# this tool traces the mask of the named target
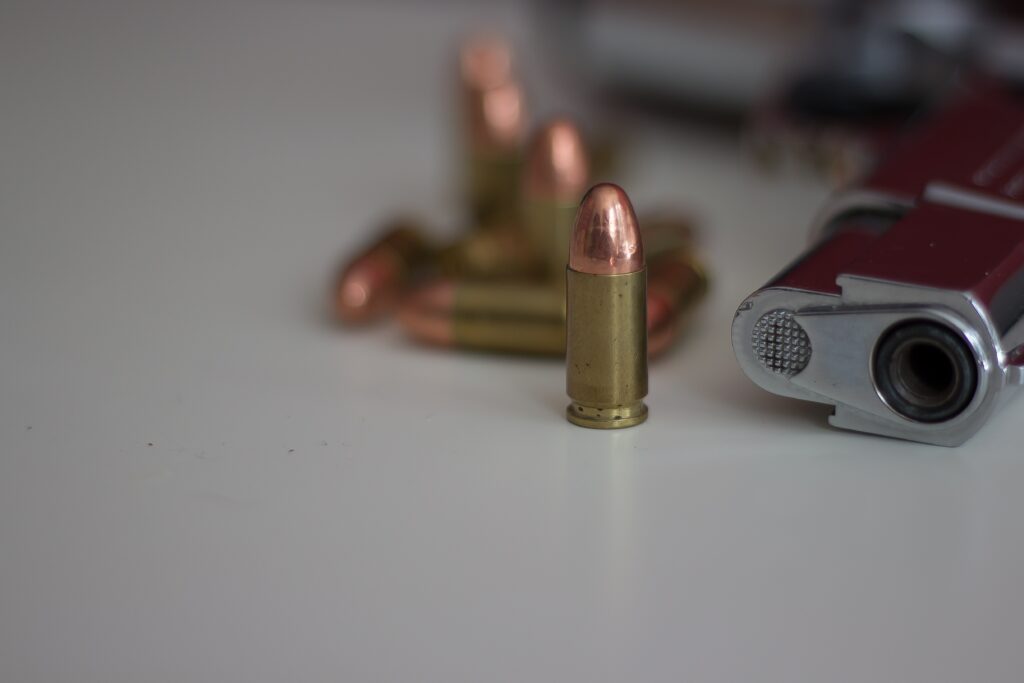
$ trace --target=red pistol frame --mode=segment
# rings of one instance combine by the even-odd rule
[[[781,395],[834,405],[830,423],[837,427],[947,446],[957,446],[978,431],[1014,386],[1024,383],[1024,97],[987,86],[958,92],[911,129],[864,182],[833,197],[816,219],[814,244],[778,276],[741,303],[733,323],[732,340],[737,359],[747,375],[762,388]]]

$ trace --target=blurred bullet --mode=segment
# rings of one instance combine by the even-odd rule
[[[460,48],[459,59],[461,81],[466,89],[484,90],[513,80],[512,53],[510,46],[500,35],[480,34],[467,39]]]
[[[705,269],[692,248],[681,247],[658,255],[651,258],[648,267],[648,292],[655,292],[666,299],[673,309],[682,310],[688,308],[707,292],[708,281]]]
[[[672,347],[678,336],[679,326],[673,323],[674,317],[670,302],[658,293],[649,291],[647,295],[647,325],[648,333],[647,350],[649,359],[656,358]]]
[[[568,261],[569,239],[579,202],[589,183],[589,165],[586,147],[578,128],[568,119],[556,119],[546,124],[534,135],[527,152],[522,185],[523,191],[523,218],[534,247],[546,262],[550,278],[561,285],[565,283],[564,272]]]
[[[674,211],[662,210],[644,214],[640,219],[641,231],[648,266],[660,254],[672,251],[681,248],[691,248],[695,245],[697,238],[696,222],[692,217],[686,214]]]
[[[436,346],[515,353],[563,356],[565,352],[566,330],[564,293],[547,285],[503,282],[475,282],[440,279],[415,288],[399,306],[398,320],[408,335],[420,342]],[[648,297],[647,323],[651,338],[660,341],[656,348],[652,341],[648,350],[651,357],[670,347],[675,338],[678,327],[672,324],[673,311],[671,301],[661,294]]]
[[[384,235],[364,249],[343,268],[335,280],[332,292],[334,314],[343,322],[354,325],[372,322],[393,308],[414,269],[429,259],[430,249],[419,225],[407,219],[398,219],[387,226]]]
[[[569,421],[582,427],[608,429],[633,426],[647,419],[648,410],[643,400],[647,393],[647,317],[646,270],[642,238],[635,214],[626,193],[614,184],[599,184],[586,193],[580,205],[572,232],[566,276],[567,343],[566,348],[567,392],[571,400],[566,412]]]
[[[706,293],[708,285],[706,271],[696,252],[696,224],[692,217],[678,212],[661,211],[645,215],[641,223],[641,231],[648,267],[648,357],[654,358],[666,352],[679,338],[689,314]]]
[[[525,128],[525,104],[522,89],[519,83],[512,81],[472,93],[470,126],[471,143],[476,154],[489,160],[513,161],[517,163]]]
[[[565,325],[564,298],[549,286],[507,282],[498,283],[462,282],[440,280],[415,289],[399,308],[399,322],[414,339],[433,345],[506,352],[553,355],[564,353]]]
[[[653,358],[667,351],[678,338],[689,315],[708,290],[708,281],[705,269],[692,248],[686,245],[655,255],[649,260],[647,289],[648,303],[648,355]]]
[[[513,72],[511,54],[508,44],[498,38],[485,36],[474,39],[465,44],[460,53],[460,69],[462,96],[467,199],[473,224],[484,227],[517,222],[521,148],[525,129],[526,113],[523,91]]]
[[[479,93],[472,107],[472,120],[467,163],[468,200],[471,219],[474,225],[486,227],[518,221],[519,176],[521,163],[521,147],[525,117],[521,87],[516,83],[507,83]]]
[[[539,280],[545,272],[544,265],[535,249],[520,229],[502,226],[475,231],[441,249],[438,254],[438,268],[441,274],[452,278],[486,280],[509,279]]]
[[[358,325],[373,322],[392,310],[412,280],[439,275],[448,277],[484,280],[515,279],[540,282],[545,272],[543,263],[521,230],[505,227],[498,227],[476,231],[444,246],[438,246],[427,238],[425,229],[414,219],[404,218],[388,224],[383,235],[345,265],[335,280],[332,290],[332,303],[336,317],[347,324]]]

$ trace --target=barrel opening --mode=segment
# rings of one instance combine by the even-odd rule
[[[876,350],[874,361],[874,378],[877,391],[886,404],[902,416],[918,422],[935,423],[951,419],[962,412],[973,399],[977,386],[977,364],[974,355],[960,335],[945,325],[929,321],[915,321],[898,325],[885,332]]]

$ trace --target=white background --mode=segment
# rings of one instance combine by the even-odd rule
[[[442,352],[413,346],[395,329],[340,331],[324,318],[324,287],[339,258],[369,238],[377,221],[400,206],[444,213],[454,190],[450,73],[454,38],[487,17],[521,38],[529,35],[528,17],[517,7],[345,6],[328,2],[8,2],[0,3],[0,681],[15,683],[194,681],[1020,681],[1024,664],[1024,496],[1019,431],[1024,405],[1012,405],[961,449],[936,448],[831,430],[823,408],[767,395],[740,374],[728,343],[734,306],[796,253],[826,189],[799,172],[764,177],[728,136],[652,123],[628,132],[628,187],[640,211],[662,205],[686,207],[702,217],[715,288],[685,345],[652,368],[649,423],[611,434],[574,428],[563,420],[564,375],[559,362]],[[535,111],[558,105],[558,92],[534,69]]]

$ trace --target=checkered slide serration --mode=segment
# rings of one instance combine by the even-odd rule
[[[787,310],[777,309],[767,313],[760,318],[755,325],[752,334],[752,343],[754,351],[761,365],[771,371],[789,377],[796,375],[806,367],[810,359],[812,351],[810,341],[805,331],[794,319],[793,313]]]

